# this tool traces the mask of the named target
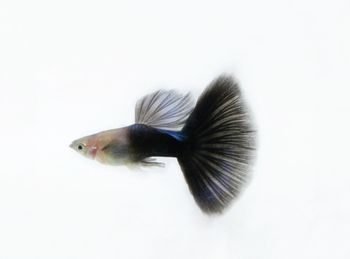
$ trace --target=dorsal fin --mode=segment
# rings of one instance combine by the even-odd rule
[[[194,104],[190,94],[182,95],[173,90],[165,91],[167,90],[159,90],[145,96],[138,101],[135,108],[135,121],[136,123],[148,125],[156,128],[173,130],[176,129],[181,129],[192,110],[193,110]]]

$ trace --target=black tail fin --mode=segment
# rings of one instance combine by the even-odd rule
[[[229,76],[222,75],[212,82],[202,94],[199,99],[193,111],[189,117],[182,131],[186,138],[186,149],[178,160],[190,189],[197,203],[205,213],[220,213],[228,206],[231,201],[239,195],[242,187],[248,178],[248,172],[255,148],[255,132],[252,126],[245,106],[242,99],[240,90],[236,82]]]

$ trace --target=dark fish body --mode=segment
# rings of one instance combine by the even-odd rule
[[[162,130],[155,128],[142,124],[135,124],[128,127],[131,153],[134,161],[141,161],[148,157],[178,157],[184,146],[183,138],[181,138],[181,132],[177,131]]]
[[[174,91],[158,91],[148,95],[138,101],[135,111],[135,124],[123,128],[102,132],[76,140],[70,145],[83,155],[107,164],[126,164],[161,165],[153,157],[176,157],[179,163],[191,192],[202,211],[209,214],[222,212],[240,193],[249,178],[250,169],[255,151],[255,131],[252,125],[250,117],[237,83],[230,76],[220,76],[207,87],[194,106],[189,95],[181,95]]]

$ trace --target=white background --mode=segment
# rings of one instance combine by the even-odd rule
[[[349,164],[350,10],[349,0],[327,1],[248,0],[232,1],[12,1],[1,0],[0,5],[0,140],[0,258],[202,258],[350,258],[350,171]],[[238,78],[259,130],[259,150],[252,182],[237,202],[223,216],[211,217],[202,214],[194,202],[175,159],[165,159],[167,168],[131,171],[127,168],[105,166],[84,158],[67,147],[72,140],[92,133],[133,123],[135,101],[146,94],[160,88],[191,91],[196,98],[208,83],[222,72],[232,73]]]

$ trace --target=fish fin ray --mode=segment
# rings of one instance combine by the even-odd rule
[[[182,134],[186,136],[185,145],[188,148],[178,156],[178,160],[190,190],[202,211],[208,214],[217,214],[221,213],[230,205],[232,201],[238,197],[251,177],[250,170],[254,162],[256,145],[255,143],[256,133],[249,111],[245,103],[238,85],[236,81],[231,77],[227,75],[222,75],[212,82],[203,93],[197,102],[196,106],[191,114],[182,130]]]
[[[159,90],[141,98],[136,104],[135,111],[135,122],[140,124],[144,124],[156,128],[173,130],[182,128],[186,120],[193,109],[194,105],[193,99],[192,99],[190,94],[183,95],[178,93],[174,90]]]
[[[159,162],[154,158],[146,158],[140,161],[140,163],[141,166],[149,167],[152,166],[163,167],[161,168],[165,167],[165,163]]]

